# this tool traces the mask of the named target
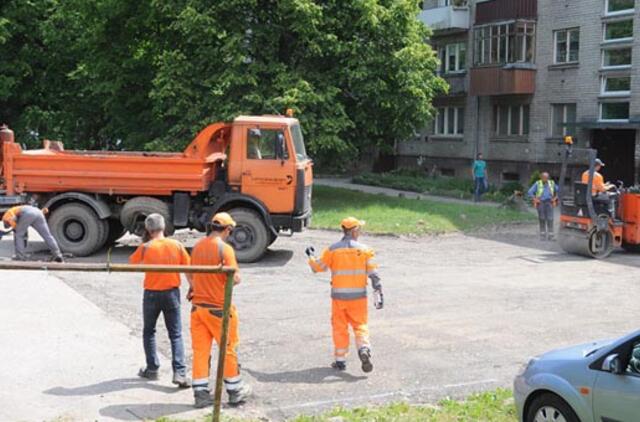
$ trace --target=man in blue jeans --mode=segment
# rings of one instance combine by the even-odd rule
[[[157,320],[162,312],[171,343],[172,355],[173,383],[181,388],[189,388],[191,384],[186,375],[185,355],[182,334],[180,304],[180,288],[181,281],[179,273],[149,273],[145,274],[144,285],[143,310],[143,341],[146,358],[146,367],[140,369],[138,375],[143,378],[157,381],[160,364],[156,350],[156,340],[155,336]],[[181,265],[190,265],[190,257],[184,246],[179,242],[164,237],[165,221],[160,214],[151,214],[146,218],[145,223],[146,234],[150,240],[142,244],[129,259],[130,264]],[[191,285],[189,274],[187,279]]]
[[[472,174],[474,181],[474,201],[479,202],[481,199],[482,194],[485,192],[487,185],[486,169],[487,165],[483,158],[482,154],[478,152],[476,159],[473,163],[472,168]]]

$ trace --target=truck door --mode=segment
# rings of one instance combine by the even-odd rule
[[[295,184],[295,160],[291,153],[290,142],[286,128],[257,125],[253,127],[248,127],[246,135],[246,148],[242,171],[242,193],[256,197],[266,204],[270,213],[291,213],[294,206]]]

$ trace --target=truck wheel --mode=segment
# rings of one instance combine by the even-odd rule
[[[120,220],[123,226],[130,232],[139,236],[144,235],[144,220],[149,214],[157,213],[163,216],[165,220],[165,236],[171,236],[175,231],[171,216],[170,208],[168,204],[156,198],[142,197],[135,197],[126,202],[121,211]]]
[[[256,211],[245,208],[238,208],[228,211],[237,224],[232,233],[229,239],[229,243],[231,243],[235,250],[237,258],[239,262],[254,262],[261,258],[265,252],[270,239],[267,227],[262,217]]]
[[[56,208],[53,212],[48,222],[53,236],[54,236],[63,252],[71,253],[76,256],[87,256],[93,253],[102,247],[107,237],[108,226],[106,220],[100,220],[96,213],[89,207],[83,204],[77,203],[69,203]]]
[[[127,231],[119,220],[112,218],[107,219],[108,227],[108,235],[106,241],[106,245],[111,246],[115,244]]]

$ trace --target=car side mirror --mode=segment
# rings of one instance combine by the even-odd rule
[[[276,152],[276,158],[281,160],[284,161],[285,159],[285,142],[284,137],[282,134],[278,134],[276,138],[276,143],[275,147],[276,149],[275,154]]]
[[[606,357],[604,361],[602,366],[602,370],[613,374],[618,375],[623,373],[622,363],[620,358],[618,354],[613,354]]]

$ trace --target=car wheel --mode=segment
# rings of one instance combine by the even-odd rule
[[[526,422],[580,422],[580,421],[571,407],[561,398],[555,394],[547,393],[539,396],[532,402],[527,413]]]

